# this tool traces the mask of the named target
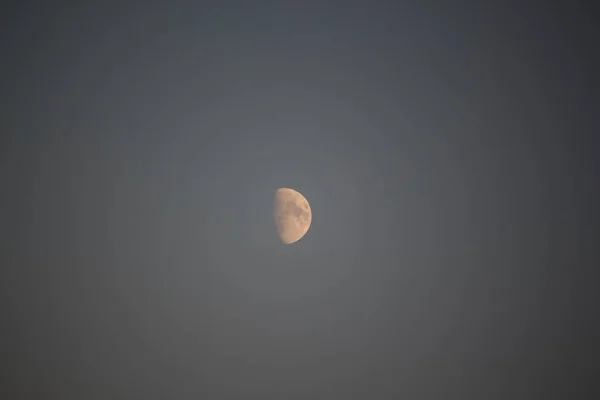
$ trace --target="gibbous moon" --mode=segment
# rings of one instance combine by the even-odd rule
[[[279,236],[283,243],[290,244],[299,240],[308,232],[312,219],[312,214],[310,206],[306,198],[301,194],[293,189],[285,188],[280,188],[275,192],[274,211],[274,216]]]

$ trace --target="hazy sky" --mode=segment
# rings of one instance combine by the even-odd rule
[[[598,363],[597,285],[598,189],[598,92],[593,80],[595,17],[575,2],[459,1],[336,2],[169,1],[121,2],[118,8],[102,1],[18,3],[1,21],[0,222],[1,398],[12,399],[199,399],[364,400],[588,398]],[[278,238],[272,215],[273,195],[278,187],[292,187],[305,195],[314,211],[311,229],[301,241],[285,247]]]

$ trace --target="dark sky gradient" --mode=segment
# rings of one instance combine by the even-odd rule
[[[3,14],[1,27],[0,260],[2,399],[207,399],[357,400],[414,399],[591,399],[597,369],[598,241],[599,108],[594,13],[575,2],[500,1],[312,2],[123,2],[117,7],[104,2],[21,2]],[[302,240],[288,247],[279,243],[271,213],[276,188],[291,187],[306,195],[313,209],[313,226]]]

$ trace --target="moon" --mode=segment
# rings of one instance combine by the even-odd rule
[[[274,217],[278,234],[281,240],[285,244],[290,244],[296,242],[302,238],[308,231],[312,221],[312,213],[311,208],[307,200],[301,193],[289,188],[280,188],[275,191],[274,210]]]

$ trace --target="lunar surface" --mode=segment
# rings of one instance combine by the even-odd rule
[[[308,232],[312,219],[312,214],[310,206],[306,198],[301,194],[293,189],[285,188],[280,188],[275,192],[274,211],[274,216],[279,236],[283,243],[290,244],[298,241]]]

